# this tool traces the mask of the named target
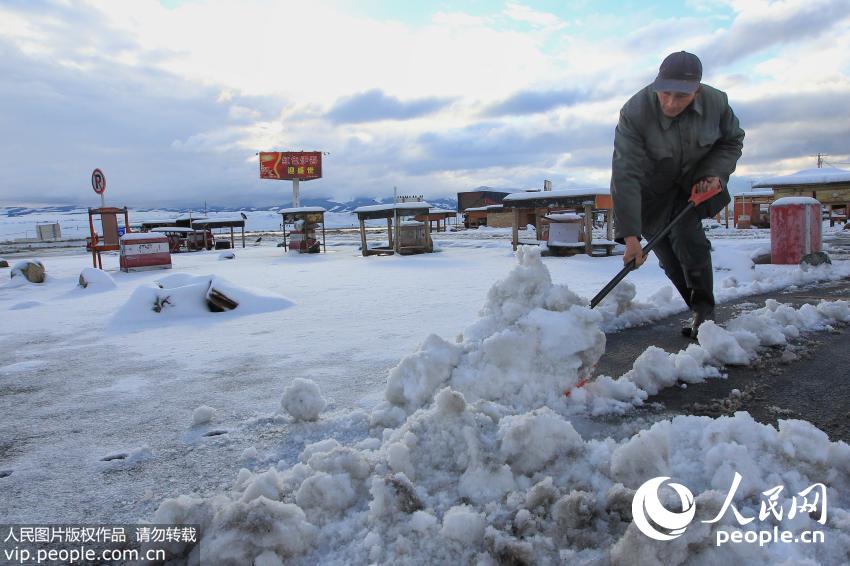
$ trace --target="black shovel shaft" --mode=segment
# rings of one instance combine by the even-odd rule
[[[595,308],[610,292],[621,281],[635,268],[635,259],[631,259],[613,279],[594,296],[590,303],[590,309]],[[675,224],[677,224],[685,215],[689,211],[696,206],[690,200],[686,207],[681,210],[661,231],[654,235],[642,249],[643,256],[648,254],[660,240],[666,236]]]

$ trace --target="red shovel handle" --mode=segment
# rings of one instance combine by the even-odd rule
[[[689,200],[691,202],[696,206],[708,200],[721,192],[722,187],[718,182],[718,186],[707,191],[703,192],[697,192],[697,186],[699,185],[694,185]]]

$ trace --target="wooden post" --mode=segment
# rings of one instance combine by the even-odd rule
[[[242,245],[244,249],[245,247],[245,229],[244,222],[241,228]]]
[[[365,258],[368,254],[368,251],[366,239],[365,222],[363,218],[360,218],[359,220],[361,240],[361,248],[362,254]]]
[[[519,213],[519,208],[513,208],[512,227],[512,243],[513,251],[516,251],[518,247],[518,235]]]
[[[430,216],[425,224],[425,231],[427,251],[430,253],[433,252],[433,242],[431,238],[431,232],[430,228],[431,226]]]
[[[394,242],[393,250],[397,253],[400,253],[400,240],[399,236],[400,230],[400,223],[399,216],[397,210],[394,210],[394,216],[393,214],[394,219],[393,223],[395,228],[396,236]]]
[[[609,241],[613,241],[613,209],[606,209],[606,237]]]
[[[585,251],[588,256],[592,255],[592,240],[593,236],[592,229],[592,206],[585,203],[584,208],[585,240]]]
[[[98,255],[95,249],[96,243],[96,237],[95,230],[93,224],[93,215],[92,210],[93,209],[89,208],[89,218],[90,228],[91,244],[91,248],[93,263],[93,267],[97,269],[97,261]]]
[[[392,223],[392,219],[388,217],[387,219],[388,241],[388,245],[390,248],[394,248],[394,243]]]
[[[831,204],[829,205],[828,206],[828,212],[830,227],[834,227],[833,209],[833,205]]]
[[[233,226],[230,226],[230,232],[231,248],[234,249],[235,249],[235,242],[234,231]]]

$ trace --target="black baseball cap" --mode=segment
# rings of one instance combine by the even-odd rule
[[[659,72],[653,84],[653,91],[664,91],[690,93],[695,92],[699,86],[702,76],[702,64],[696,55],[684,51],[680,51],[668,55],[660,65]]]

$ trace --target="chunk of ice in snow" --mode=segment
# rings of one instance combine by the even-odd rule
[[[318,386],[314,381],[301,378],[296,378],[289,386],[285,388],[281,403],[282,409],[296,421],[316,421],[327,403],[323,397]]]

